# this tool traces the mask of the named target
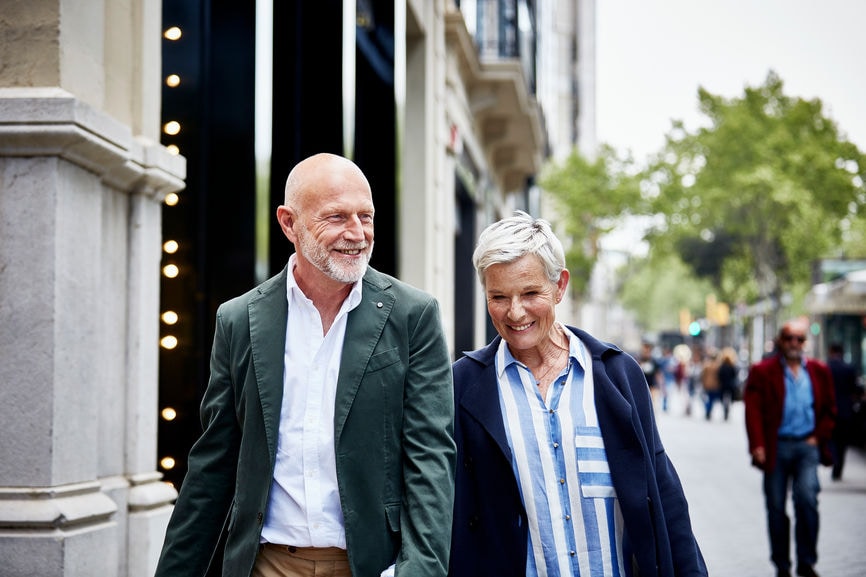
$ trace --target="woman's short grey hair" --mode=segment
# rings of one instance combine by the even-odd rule
[[[565,267],[565,259],[563,246],[552,230],[549,222],[543,219],[533,217],[525,212],[518,210],[510,217],[504,218],[490,225],[480,234],[476,248],[473,254],[473,264],[483,287],[485,283],[485,272],[491,265],[511,263],[528,254],[538,255],[543,265],[548,279],[552,282],[556,283]]]

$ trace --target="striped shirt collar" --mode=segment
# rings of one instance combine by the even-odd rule
[[[557,324],[568,338],[569,342],[569,366],[573,361],[585,371],[589,369],[585,364],[589,364],[588,359],[589,354],[588,351],[579,338],[575,335],[563,325],[557,322]],[[504,337],[500,342],[496,355],[497,376],[499,380],[503,379],[507,367],[514,363],[519,364],[527,368],[525,364],[515,358],[511,352]]]

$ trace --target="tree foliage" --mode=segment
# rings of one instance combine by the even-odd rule
[[[697,279],[679,257],[672,253],[663,254],[655,252],[644,258],[630,261],[623,271],[624,276],[620,297],[622,305],[633,313],[637,322],[644,327],[651,327],[656,330],[679,330],[679,314],[682,309],[688,310],[694,319],[704,314],[706,302],[706,295],[713,293],[713,285],[707,279]]]
[[[624,216],[635,212],[642,203],[639,187],[638,172],[631,157],[620,157],[612,147],[602,145],[596,159],[588,159],[575,150],[560,164],[554,163],[547,165],[539,180],[539,185],[550,194],[557,208],[558,222],[564,226],[567,265],[571,273],[572,290],[578,295],[584,294],[599,252],[598,243],[601,236],[612,229]]]
[[[843,138],[835,123],[824,115],[821,101],[785,96],[782,79],[770,71],[763,86],[746,88],[742,98],[726,99],[701,89],[698,94],[700,111],[709,118],[709,125],[690,133],[677,121],[667,136],[666,145],[643,173],[642,191],[661,223],[647,235],[653,250],[677,252],[696,274],[713,282],[722,298],[731,302],[752,302],[760,298],[779,303],[782,293],[809,282],[811,264],[820,257],[862,257],[866,248],[863,244],[866,160],[856,146]]]

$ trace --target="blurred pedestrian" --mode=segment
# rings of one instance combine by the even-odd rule
[[[701,373],[703,365],[704,350],[702,345],[698,344],[692,344],[690,359],[686,368],[687,397],[685,408],[685,415],[690,416],[692,412],[692,406],[696,397],[702,397],[701,386]]]
[[[715,404],[721,397],[719,374],[718,354],[715,349],[708,349],[705,353],[701,368],[700,377],[704,398],[705,417],[708,422],[711,418],[713,408]]]
[[[546,221],[521,212],[491,225],[481,233],[472,259],[486,297],[488,314],[498,334],[485,348],[470,352],[454,363],[458,463],[450,577],[630,576],[695,577],[708,575],[706,565],[693,533],[686,499],[678,476],[659,437],[647,381],[634,357],[556,319],[556,306],[564,296],[569,278],[562,246]]]
[[[837,413],[837,419],[832,438],[833,464],[831,476],[832,480],[840,480],[843,472],[847,448],[851,442],[854,429],[854,406],[859,397],[856,367],[844,360],[844,348],[841,343],[831,343],[828,352],[828,364],[832,373],[835,390]]]
[[[734,348],[729,346],[722,349],[718,366],[718,379],[721,402],[723,409],[723,417],[726,422],[729,418],[730,408],[732,403],[739,393],[739,370],[737,353]]]
[[[655,353],[653,341],[644,340],[638,361],[643,372],[650,391],[654,407],[664,403],[663,394],[663,380],[664,380],[661,362]]]
[[[778,577],[789,577],[791,568],[790,551],[790,522],[786,508],[788,490],[791,486],[795,519],[796,571],[800,577],[817,577],[814,567],[817,561],[817,544],[819,523],[818,496],[820,485],[817,472],[820,463],[828,464],[827,454],[823,449],[830,441],[836,413],[832,376],[826,363],[806,357],[804,353],[808,324],[800,319],[783,323],[777,338],[778,354],[754,364],[749,372],[744,394],[749,449],[753,465],[763,471],[763,482],[772,562],[776,565]]]

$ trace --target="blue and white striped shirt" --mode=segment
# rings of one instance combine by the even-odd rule
[[[497,351],[496,362],[502,412],[509,443],[514,456],[513,466],[529,521],[529,543],[526,577],[626,577],[628,572],[623,565],[623,519],[612,481],[595,409],[594,391],[590,359],[586,348],[577,336],[564,329],[569,338],[569,364],[548,390],[547,399],[542,398],[531,371],[512,356],[504,340]]]

